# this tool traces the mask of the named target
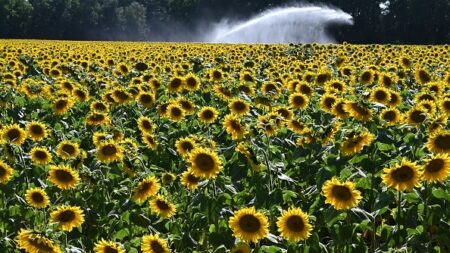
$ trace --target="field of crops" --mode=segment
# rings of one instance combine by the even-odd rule
[[[382,252],[399,250],[403,252],[450,252],[450,182],[450,131],[447,123],[450,112],[450,46],[336,45],[235,45],[34,41],[2,40],[0,47],[0,252],[93,252],[97,253],[226,252]]]

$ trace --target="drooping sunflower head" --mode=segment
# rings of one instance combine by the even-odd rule
[[[95,244],[94,249],[93,249],[95,253],[126,253],[126,252],[123,246],[120,244],[116,242],[111,241],[107,241],[103,239],[100,240],[100,241]]]
[[[404,158],[401,162],[389,168],[383,169],[384,173],[382,177],[383,182],[389,187],[391,187],[399,191],[412,191],[413,188],[420,185],[421,172],[419,168],[415,162],[411,162],[405,159]]]
[[[21,229],[17,236],[18,247],[28,252],[37,253],[41,252],[52,253],[62,253],[61,248],[52,241],[46,237],[40,234],[38,234],[30,230]]]
[[[279,95],[280,91],[280,88],[278,84],[273,82],[265,82],[262,87],[262,90],[263,94],[273,96],[275,97]]]
[[[56,150],[58,156],[64,160],[68,160],[76,158],[80,153],[80,149],[78,144],[74,142],[71,142],[67,140],[65,140],[59,143]]]
[[[199,147],[191,151],[189,155],[189,159],[191,171],[195,176],[207,179],[214,178],[218,175],[222,168],[221,162],[216,152],[205,148]]]
[[[91,125],[95,126],[106,125],[110,123],[110,119],[108,115],[104,113],[100,113],[95,112],[88,114],[85,121],[87,125]]]
[[[190,169],[186,171],[184,171],[181,175],[181,184],[185,187],[190,190],[195,190],[198,186],[199,183],[201,179],[200,177],[195,176],[195,175]]]
[[[2,137],[3,141],[17,145],[22,145],[25,141],[27,137],[27,132],[22,129],[18,124],[13,124],[5,126],[4,126],[1,132]]]
[[[176,180],[176,175],[172,173],[168,172],[166,172],[161,175],[161,180],[164,185],[170,184]]]
[[[217,118],[219,114],[217,110],[215,108],[207,106],[202,108],[201,109],[198,114],[199,120],[204,123],[207,124],[213,123]]]
[[[71,189],[75,188],[79,181],[80,180],[78,172],[74,170],[70,167],[65,165],[56,166],[52,165],[50,167],[48,179],[55,185],[59,188],[63,190]]]
[[[450,154],[450,131],[446,130],[441,130],[437,132],[428,137],[427,145],[426,146],[429,150],[433,152],[438,153]]]
[[[9,165],[4,162],[5,161],[0,160],[0,184],[4,184],[8,183],[11,179],[12,175],[13,175],[14,171]]]
[[[160,187],[160,185],[157,179],[153,176],[149,176],[145,178],[140,182],[137,185],[133,190],[133,199],[137,202],[142,204],[145,200],[154,195],[159,191]]]
[[[368,131],[364,131],[359,133],[352,136],[347,136],[341,145],[341,151],[344,156],[348,156],[353,155],[362,151],[365,146],[369,146],[372,142],[374,139],[374,135]]]
[[[258,213],[254,207],[247,208],[243,208],[235,212],[233,217],[230,217],[229,222],[229,226],[233,232],[234,236],[245,242],[252,242],[256,243],[267,236],[269,232],[268,226],[269,224],[267,217],[263,214],[259,212]]]
[[[312,226],[310,225],[308,215],[299,208],[294,208],[287,211],[283,211],[282,216],[278,217],[277,224],[278,230],[283,238],[291,241],[296,242],[307,239],[311,234]]]
[[[71,232],[73,228],[81,226],[84,222],[84,213],[82,209],[80,207],[76,206],[68,206],[62,205],[64,206],[60,206],[50,214],[50,222],[53,223],[57,223],[60,230]]]
[[[122,160],[123,156],[123,147],[115,142],[116,141],[109,139],[111,140],[104,141],[100,143],[97,147],[97,159],[103,162],[108,163]]]
[[[25,194],[25,198],[28,204],[33,207],[36,208],[44,208],[48,206],[50,202],[49,198],[45,191],[41,188],[31,188],[27,190]]]
[[[47,164],[52,160],[52,156],[48,149],[44,147],[34,147],[30,152],[31,158],[34,164],[41,164],[43,165]]]
[[[167,244],[167,242],[161,238],[156,233],[155,235],[151,234],[149,235],[145,235],[142,237],[141,248],[142,252],[147,253],[170,253],[171,251]]]
[[[46,125],[42,123],[37,121],[31,121],[27,126],[27,131],[28,135],[32,140],[36,141],[40,141],[46,138],[48,134],[47,131]]]
[[[176,209],[175,205],[170,202],[161,195],[157,195],[150,201],[150,205],[152,212],[164,218],[168,218],[172,217],[175,213]]]
[[[348,209],[356,207],[362,198],[360,191],[357,190],[354,183],[350,181],[340,182],[335,176],[331,180],[327,180],[324,184],[322,191],[326,198],[325,202],[330,204],[337,210],[341,210]]]
[[[360,103],[356,102],[348,102],[344,107],[344,108],[348,113],[349,111],[350,116],[358,120],[363,122],[367,122],[372,120],[372,110],[369,108],[368,108]]]
[[[430,183],[437,182],[441,182],[445,180],[449,175],[450,171],[450,157],[446,154],[437,154],[430,158],[425,160],[423,165],[422,168],[422,179],[425,181],[432,182]]]

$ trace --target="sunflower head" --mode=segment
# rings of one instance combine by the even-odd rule
[[[108,140],[100,143],[97,147],[97,159],[103,162],[108,163],[122,160],[123,154],[123,147],[118,144],[112,140]]]
[[[137,184],[137,185],[133,190],[133,199],[137,202],[142,204],[145,200],[154,195],[159,191],[160,187],[160,185],[157,179],[153,176],[148,176],[150,177],[147,177]]]
[[[43,164],[43,165],[47,164],[52,160],[52,156],[48,149],[44,147],[34,147],[30,152],[31,157],[32,161],[36,164]]]
[[[190,190],[195,190],[198,186],[199,183],[201,179],[200,177],[195,176],[195,175],[190,169],[186,171],[184,171],[181,175],[181,184]]]
[[[232,231],[234,236],[245,242],[252,242],[256,243],[267,236],[269,232],[268,228],[269,224],[267,217],[263,214],[259,212],[258,213],[254,207],[247,208],[243,208],[235,212],[233,217],[230,217],[229,221],[229,225]]]
[[[52,241],[46,237],[40,234],[38,234],[30,230],[21,229],[17,236],[18,247],[28,252],[35,252],[58,253],[62,253],[61,248]]]
[[[45,124],[35,121],[31,121],[27,126],[27,131],[28,135],[32,140],[36,141],[40,141],[46,138],[48,134],[47,131]]]
[[[221,162],[216,152],[202,147],[194,148],[189,155],[189,161],[191,165],[191,169],[194,174],[198,177],[208,179],[216,177],[222,168]]]
[[[13,175],[14,171],[9,165],[4,162],[5,161],[0,160],[0,184],[4,184],[8,183],[11,179],[12,175]]]
[[[308,215],[298,208],[294,208],[287,211],[283,211],[282,216],[278,217],[277,224],[278,230],[283,238],[285,238],[288,240],[296,242],[307,239],[311,234],[312,226],[310,225]]]
[[[251,253],[251,248],[248,244],[244,243],[240,242],[242,243],[239,243],[233,247],[233,249],[228,253]]]
[[[389,187],[391,187],[399,191],[411,191],[415,187],[420,185],[421,172],[415,162],[411,162],[405,159],[404,159],[399,163],[392,167],[384,169],[384,173],[382,177],[383,182]]]
[[[229,103],[228,105],[232,114],[234,114],[240,116],[246,115],[250,110],[250,105],[245,101],[241,99],[232,99]]]
[[[63,190],[71,189],[75,188],[79,181],[80,180],[78,172],[72,169],[71,167],[63,165],[58,166],[52,165],[50,167],[48,179],[59,188]]]
[[[150,205],[152,212],[164,218],[168,218],[172,217],[175,213],[176,209],[175,205],[171,203],[167,200],[161,195],[157,195],[157,196],[153,198],[150,202]]]
[[[58,156],[64,160],[68,160],[76,158],[80,153],[79,145],[76,143],[65,140],[59,143],[56,150]]]
[[[199,119],[202,123],[209,124],[213,123],[217,118],[219,113],[218,112],[215,108],[207,106],[202,108],[201,109],[198,114]]]
[[[166,114],[168,118],[175,122],[179,122],[184,119],[185,115],[185,112],[182,107],[177,104],[169,104],[167,108],[167,112]]]
[[[292,108],[299,109],[304,109],[308,106],[309,102],[309,98],[305,95],[301,93],[294,93],[289,96],[289,103]]]
[[[107,241],[103,239],[100,240],[100,241],[95,244],[94,249],[93,249],[95,253],[124,253],[126,252],[123,246],[118,243],[111,241]]]
[[[245,126],[241,124],[241,122],[240,118],[236,117],[235,115],[229,114],[224,117],[223,124],[223,126],[227,132],[227,133],[231,135],[233,141],[234,140],[238,140],[243,139],[246,133],[248,132]]]
[[[142,252],[149,253],[170,253],[171,251],[167,244],[167,242],[161,238],[156,233],[155,235],[151,234],[152,235],[145,235],[142,237],[141,248]]]
[[[450,131],[446,130],[440,130],[429,136],[428,139],[426,147],[431,151],[437,153],[439,153],[450,154]]]
[[[331,180],[327,180],[324,184],[322,191],[326,198],[325,202],[330,204],[337,210],[341,210],[348,209],[356,207],[362,198],[360,191],[357,190],[354,183],[350,181],[340,182],[335,176]]]
[[[13,125],[8,125],[4,127],[1,131],[1,133],[3,141],[17,145],[22,145],[25,141],[27,137],[27,132],[22,129],[18,124],[11,124]]]
[[[25,198],[28,204],[33,207],[36,208],[44,208],[48,206],[50,202],[49,198],[45,191],[41,188],[31,188],[27,190],[25,194]]]
[[[143,107],[147,108],[151,108],[155,102],[155,96],[153,93],[147,92],[140,92],[137,96],[136,98],[137,102],[143,106]]]
[[[156,128],[156,126],[151,119],[145,116],[140,116],[137,121],[138,125],[138,127],[142,133],[152,133]]]
[[[380,118],[383,123],[384,124],[390,126],[396,125],[400,120],[401,119],[401,115],[398,109],[394,108],[386,108],[381,111]]]
[[[83,211],[80,207],[76,206],[64,206],[64,205],[59,207],[54,211],[50,214],[50,222],[53,223],[57,223],[59,228],[64,231],[68,231],[68,232],[72,231],[73,228],[81,226],[84,222],[84,215]]]
[[[425,160],[423,165],[422,168],[422,179],[425,181],[432,182],[430,183],[437,182],[441,182],[445,180],[448,176],[450,172],[450,159],[449,155],[445,154],[437,154],[430,158]]]

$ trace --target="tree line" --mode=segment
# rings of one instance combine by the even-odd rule
[[[243,19],[261,12],[267,8],[293,4],[293,0],[0,0],[0,38],[66,39],[73,40],[196,40],[192,29],[204,26],[204,22],[218,22],[224,18]],[[320,4],[335,6],[349,13],[354,17],[355,25],[350,27],[342,27],[333,30],[339,40],[354,43],[391,43],[414,44],[448,44],[450,40],[450,0],[322,0]],[[317,1],[309,1],[309,3],[320,3]]]

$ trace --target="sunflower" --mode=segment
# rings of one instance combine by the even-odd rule
[[[433,152],[438,153],[450,154],[450,131],[446,130],[440,130],[428,137],[427,145],[426,146],[429,150]]]
[[[92,142],[93,142],[95,146],[97,146],[102,142],[108,140],[108,134],[104,132],[95,132],[92,137]]]
[[[262,91],[264,95],[268,95],[276,97],[278,96],[280,92],[280,88],[278,84],[273,82],[265,82],[262,86]]]
[[[22,129],[18,124],[13,124],[5,126],[4,126],[2,130],[1,129],[2,138],[5,142],[10,143],[17,145],[22,145],[25,141],[27,137],[27,132]]]
[[[116,88],[113,90],[111,95],[115,102],[119,104],[126,104],[130,102],[133,98],[132,94],[122,88]]]
[[[275,122],[270,118],[266,115],[259,115],[257,119],[258,119],[258,123],[257,127],[263,131],[263,133],[267,135],[268,136],[275,136],[277,133],[278,128]]]
[[[185,112],[182,108],[182,107],[176,104],[170,104],[167,108],[167,115],[172,121],[176,122],[180,122],[185,116]]]
[[[308,131],[308,128],[305,123],[304,123],[298,119],[294,118],[290,120],[289,120],[287,124],[288,128],[292,131],[298,134],[302,134],[306,131]]]
[[[192,170],[192,168],[189,168],[188,170],[182,173],[181,178],[181,184],[190,190],[195,190],[198,186],[198,184],[201,179],[200,177],[196,176],[196,175]]]
[[[52,160],[52,156],[48,149],[44,147],[34,147],[30,152],[31,158],[34,164],[40,164],[44,165],[47,164]]]
[[[390,90],[390,99],[387,105],[393,107],[395,107],[402,103],[402,98],[398,92],[396,91]]]
[[[230,227],[233,232],[233,236],[237,237],[241,240],[245,242],[249,242],[250,241],[256,243],[260,240],[266,237],[269,233],[269,223],[267,217],[263,214],[256,211],[254,207],[250,207],[248,208],[243,208],[235,212],[233,217],[230,217],[229,222]]]
[[[276,113],[284,118],[284,120],[290,120],[292,119],[294,114],[292,110],[287,108],[288,107],[282,106],[274,109],[275,114]]]
[[[158,142],[155,138],[154,135],[145,133],[142,136],[143,143],[147,146],[147,148],[151,149],[152,150],[156,150],[158,146]]]
[[[335,116],[339,118],[344,119],[348,118],[350,115],[345,109],[345,104],[349,102],[348,101],[340,98],[336,100],[332,107],[332,111],[331,111]]]
[[[57,115],[62,115],[66,113],[73,105],[73,100],[69,98],[61,98],[57,99],[53,102],[52,109]]]
[[[125,248],[124,250],[123,246],[118,243],[111,241],[107,241],[103,239],[102,239],[94,245],[94,249],[93,249],[95,253],[126,253]]]
[[[423,68],[417,68],[415,71],[414,75],[417,83],[422,84],[426,84],[430,82],[431,81],[431,77],[427,70]]]
[[[240,119],[234,115],[230,114],[229,114],[224,117],[223,124],[223,126],[228,134],[230,134],[232,138],[232,140],[238,140],[243,139],[247,131],[246,126],[242,125]]]
[[[345,104],[344,108],[348,113],[349,111],[350,116],[358,120],[363,122],[367,122],[372,120],[372,111],[368,108],[361,104],[357,102],[350,102]]]
[[[145,200],[154,195],[159,191],[160,187],[160,185],[157,179],[153,176],[148,176],[140,182],[137,185],[133,190],[133,199],[140,204],[144,202]]]
[[[44,208],[48,206],[50,202],[49,198],[45,191],[41,188],[31,188],[26,191],[25,196],[26,202],[31,206],[35,208]]]
[[[103,113],[105,113],[109,112],[109,105],[108,105],[101,101],[95,101],[90,104],[90,107],[91,111]]]
[[[441,182],[445,180],[448,176],[450,172],[450,157],[446,154],[438,154],[428,159],[424,160],[424,164],[422,167],[422,179],[424,180],[432,183],[437,181]]]
[[[290,104],[292,108],[299,109],[304,109],[308,106],[309,102],[309,100],[307,96],[301,93],[294,93],[289,96],[289,104]]]
[[[375,74],[373,70],[371,69],[364,69],[360,74],[359,78],[359,82],[363,84],[370,84],[374,81],[375,77]]]
[[[241,99],[233,99],[229,102],[228,106],[230,109],[231,113],[236,115],[239,116],[247,115],[250,110],[250,105],[245,101]]]
[[[58,226],[61,230],[70,232],[73,228],[78,227],[80,227],[84,222],[84,215],[83,211],[80,207],[76,206],[70,206],[62,205],[64,206],[60,206],[50,214],[50,222],[53,223],[58,223]]]
[[[297,86],[295,91],[305,95],[309,97],[311,97],[313,95],[314,91],[313,89],[308,83],[304,82],[300,82],[298,86]]]
[[[175,103],[177,103],[183,110],[186,115],[190,115],[194,113],[196,108],[195,107],[195,106],[191,101],[186,98],[182,97],[180,97],[176,99]]]
[[[154,124],[150,118],[144,116],[140,116],[137,121],[138,123],[138,127],[142,133],[151,133],[156,129],[156,125]]]
[[[244,243],[237,243],[239,244],[235,245],[231,251],[228,252],[230,253],[251,253],[251,249],[249,245]]]
[[[184,84],[184,82],[182,78],[180,77],[172,77],[169,81],[168,86],[167,84],[167,89],[169,92],[170,93],[178,93],[182,91]]]
[[[122,160],[123,154],[123,147],[118,144],[112,140],[108,140],[100,143],[97,147],[97,159],[103,162],[108,163]]]
[[[17,236],[18,247],[28,253],[43,253],[41,252],[50,253],[62,253],[61,248],[52,241],[43,235],[34,232],[30,230],[21,229]]]
[[[447,115],[450,115],[450,98],[446,98],[442,99],[439,103],[440,108],[441,112]]]
[[[390,91],[383,87],[378,87],[371,90],[370,97],[369,99],[373,102],[384,104],[388,104],[390,100]]]
[[[162,195],[157,195],[150,201],[150,205],[152,212],[153,212],[160,216],[164,218],[168,218],[172,217],[175,213],[176,209],[175,205],[166,200]]]
[[[221,70],[217,69],[211,69],[209,74],[211,82],[212,81],[222,81],[220,80],[224,79],[224,74]]]
[[[151,108],[155,102],[155,96],[153,93],[149,92],[140,92],[137,96],[136,98],[137,102],[143,106],[143,107],[147,108]]]
[[[350,181],[346,181],[342,183],[338,181],[337,177],[333,177],[331,180],[327,180],[324,184],[322,191],[326,198],[325,202],[330,204],[337,210],[348,209],[356,207],[362,198],[360,191],[355,189],[355,184]]]
[[[337,101],[337,97],[331,94],[325,94],[321,97],[320,101],[320,105],[321,109],[325,111],[326,112],[332,113],[333,106],[336,101]]]
[[[149,235],[145,235],[142,237],[141,248],[142,252],[145,253],[170,253],[171,251],[168,246],[166,241],[161,238],[157,234],[155,235],[151,234]]]
[[[380,118],[383,122],[385,124],[389,126],[391,126],[395,125],[400,121],[401,117],[400,111],[398,109],[394,108],[386,108],[381,111]]]
[[[292,241],[297,242],[302,240],[306,240],[311,234],[312,227],[309,223],[309,219],[307,214],[303,212],[300,208],[294,208],[283,212],[281,217],[278,217],[277,223],[278,230],[283,238]]]
[[[192,138],[188,137],[183,137],[185,138],[181,138],[176,141],[175,146],[179,154],[185,157],[189,155],[189,154],[196,146],[195,142]]]
[[[406,117],[406,122],[410,124],[415,124],[413,125],[419,126],[426,120],[427,116],[426,111],[423,109],[417,107],[413,107],[407,112]]]
[[[40,122],[36,121],[31,121],[27,126],[27,131],[28,135],[32,140],[36,141],[40,141],[46,138],[48,134],[47,132],[46,125]]]
[[[77,88],[72,91],[72,94],[78,101],[83,102],[87,100],[88,100],[89,96],[88,97],[88,92],[86,90],[79,88]]]
[[[86,120],[85,121],[87,125],[98,126],[102,125],[106,125],[110,124],[111,121],[108,115],[104,113],[100,113],[94,112],[95,113],[91,113],[86,116]]]
[[[216,152],[203,148],[199,147],[192,150],[189,155],[190,168],[192,172],[195,176],[207,179],[214,178],[218,175],[222,168],[221,162]]]
[[[350,156],[355,154],[361,152],[364,147],[370,145],[374,139],[374,135],[372,133],[368,132],[361,132],[357,134],[355,134],[352,136],[347,136],[344,140],[341,145],[341,151],[344,156]]]
[[[185,89],[186,89],[190,92],[192,92],[198,89],[199,88],[201,83],[200,78],[199,78],[195,75],[193,73],[189,73],[184,77],[185,85]]]
[[[78,172],[74,170],[70,167],[65,165],[55,166],[56,165],[51,165],[50,167],[48,179],[59,188],[63,190],[75,188],[79,181],[80,180]]]
[[[14,171],[9,165],[4,162],[5,161],[0,160],[0,184],[4,184],[8,183],[11,179],[12,175],[13,175]]]
[[[215,108],[207,106],[206,107],[202,107],[198,114],[199,119],[202,123],[209,124],[213,123],[217,118],[219,113],[218,112]]]
[[[430,120],[428,128],[428,132],[431,133],[439,132],[440,131],[447,125],[448,117],[447,115],[442,115],[442,114],[436,116]]]
[[[383,182],[389,187],[395,188],[396,190],[401,191],[405,190],[410,191],[415,187],[420,185],[421,172],[415,162],[411,162],[405,159],[402,159],[401,163],[394,166],[390,168],[384,168],[384,173],[382,177]]]
[[[57,147],[56,150],[57,155],[64,160],[67,160],[76,158],[80,153],[79,145],[76,143],[65,140],[61,142],[60,142]]]
[[[170,184],[171,183],[175,181],[176,177],[177,176],[172,173],[166,172],[161,175],[161,180],[164,185]]]

